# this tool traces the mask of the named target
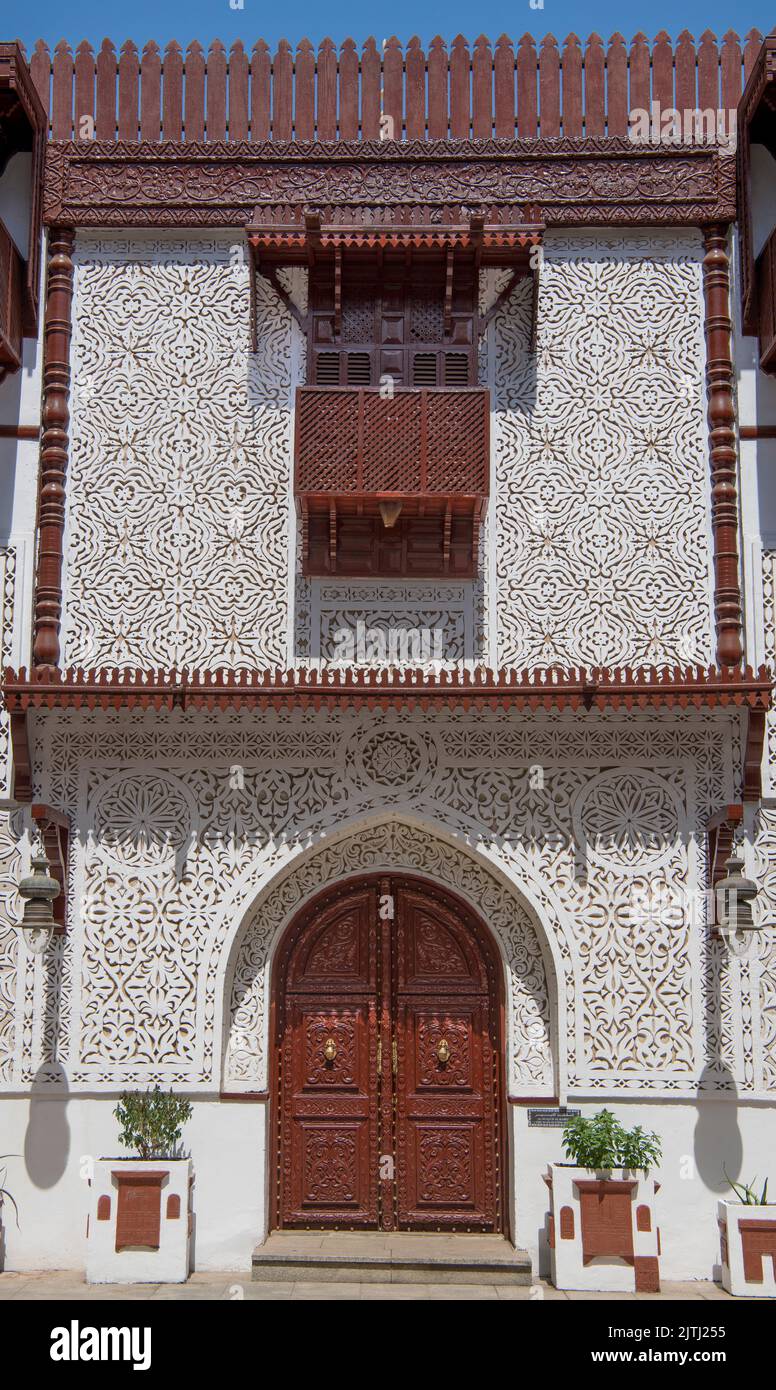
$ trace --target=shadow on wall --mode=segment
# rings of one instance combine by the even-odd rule
[[[743,1143],[738,1122],[737,1090],[732,1073],[718,1061],[707,1065],[702,1073],[698,1088],[698,1114],[694,1134],[694,1158],[697,1174],[708,1189],[721,1197],[730,1193],[730,1187],[725,1172],[736,1182],[741,1174],[743,1159]]]
[[[52,1188],[62,1177],[67,1166],[71,1144],[70,1128],[66,1112],[69,1098],[66,1074],[60,1065],[49,1063],[40,1069],[33,1083],[24,1148],[25,1164],[30,1181],[39,1189]]]

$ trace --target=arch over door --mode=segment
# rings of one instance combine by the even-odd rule
[[[275,995],[277,1038],[275,1105],[278,1152],[275,1222],[285,1227],[475,1230],[501,1230],[501,1019],[500,974],[496,953],[482,924],[459,899],[416,878],[392,875],[349,882],[314,899],[292,925],[280,952]]]

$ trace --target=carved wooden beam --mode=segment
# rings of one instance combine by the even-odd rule
[[[709,145],[646,146],[621,136],[592,139],[468,140],[254,143],[50,142],[46,154],[45,219],[50,225],[105,226],[242,226],[253,220],[256,207],[266,210],[270,224],[288,224],[293,209],[323,208],[327,223],[386,222],[386,211],[412,208],[426,207],[431,221],[443,223],[445,208],[460,205],[465,223],[473,201],[488,221],[524,222],[527,206],[548,225],[697,225],[736,218],[735,159]]]
[[[705,301],[706,374],[712,495],[712,525],[714,545],[714,613],[716,633],[716,657],[720,666],[736,666],[743,660],[742,609],[738,548],[737,455],[735,425],[734,378],[731,345],[732,326],[730,315],[730,263],[728,251],[728,227],[716,222],[704,229],[703,277]]]
[[[71,311],[72,307],[74,230],[68,227],[52,228],[49,238],[47,288],[45,312],[42,424],[38,505],[38,556],[35,599],[33,660],[36,667],[56,668],[60,657],[59,636],[62,606],[62,574],[68,446],[70,371]]]

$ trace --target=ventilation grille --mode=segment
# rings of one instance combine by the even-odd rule
[[[416,353],[413,360],[413,385],[417,387],[435,387],[437,383],[437,355],[432,353]]]
[[[445,353],[445,386],[466,386],[468,382],[468,355],[464,353]]]
[[[348,353],[346,357],[346,365],[347,385],[352,386],[368,386],[371,381],[371,363],[370,354],[365,352],[358,353]]]
[[[340,359],[338,353],[329,352],[316,354],[316,384],[320,386],[331,385],[338,385],[340,378]]]

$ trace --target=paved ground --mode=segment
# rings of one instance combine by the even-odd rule
[[[539,1298],[551,1301],[598,1301],[727,1300],[730,1296],[716,1284],[706,1282],[664,1283],[661,1295],[599,1294],[557,1291],[544,1281],[537,1281],[531,1288],[488,1285],[433,1284],[319,1283],[307,1282],[285,1283],[252,1282],[245,1271],[228,1274],[194,1273],[185,1285],[111,1285],[87,1286],[82,1276],[73,1271],[0,1274],[0,1300],[225,1300],[229,1299],[270,1300],[467,1300],[520,1301]]]

